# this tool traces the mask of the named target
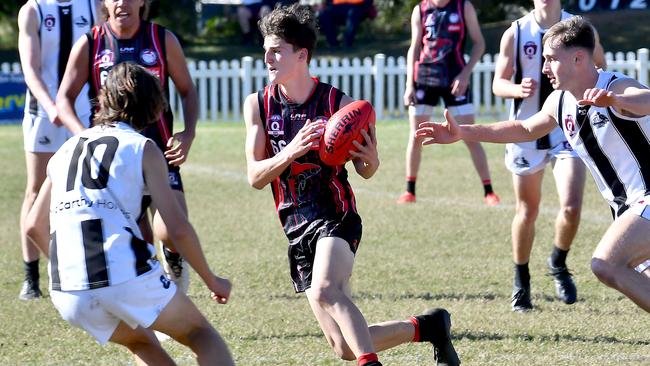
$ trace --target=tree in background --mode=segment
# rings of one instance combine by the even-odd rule
[[[0,49],[17,49],[17,37],[18,33],[17,18],[18,11],[23,4],[21,1],[0,1]]]

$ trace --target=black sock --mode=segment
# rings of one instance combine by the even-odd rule
[[[519,265],[515,263],[515,275],[514,282],[515,286],[527,288],[530,287],[530,277],[528,263]]]
[[[407,192],[411,193],[411,194],[415,195],[416,181],[415,179],[407,179],[407,189],[406,187]]]
[[[39,259],[37,259],[31,262],[24,262],[25,279],[34,283],[38,283],[40,278],[39,271]]]
[[[568,250],[563,250],[554,245],[553,248],[552,252],[550,257],[552,266],[555,267],[566,267],[566,259],[568,252]]]
[[[180,257],[180,254],[176,252],[174,252],[165,247],[163,247],[163,251],[165,258],[169,261],[178,261]]]
[[[493,189],[491,183],[488,183],[483,185],[484,190],[484,194],[485,196],[491,193],[493,193]]]

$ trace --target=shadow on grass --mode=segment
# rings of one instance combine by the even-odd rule
[[[599,336],[589,337],[577,335],[563,334],[546,334],[542,335],[518,334],[507,334],[470,331],[454,331],[452,338],[458,340],[483,341],[495,341],[510,340],[540,343],[553,342],[562,342],[566,341],[573,342],[600,344],[640,345],[650,345],[650,341],[637,339],[618,339],[617,337],[605,336]]]

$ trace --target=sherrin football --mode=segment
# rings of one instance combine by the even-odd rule
[[[325,164],[334,166],[345,164],[351,157],[349,150],[357,151],[352,141],[358,141],[363,144],[365,142],[361,130],[368,130],[370,124],[375,124],[375,112],[371,104],[367,101],[363,100],[359,100],[350,103],[340,109],[329,118],[320,142],[319,154],[320,158]]]

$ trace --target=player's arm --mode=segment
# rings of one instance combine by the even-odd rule
[[[577,101],[580,104],[593,105],[601,107],[612,107],[621,114],[631,117],[637,117],[650,115],[650,89],[649,89],[634,79],[630,78],[621,78],[610,84],[610,91],[602,89],[594,88],[585,90],[582,100]]]
[[[266,149],[266,144],[267,136],[259,115],[259,106],[256,92],[248,96],[244,103],[244,116],[246,128],[246,135],[245,152],[247,163],[247,172],[249,184],[256,189],[261,189],[278,177],[295,159],[306,154],[312,148],[317,146],[320,135],[319,130],[321,125],[317,123],[306,123],[303,127],[289,143],[276,154],[272,157],[268,157]]]
[[[63,78],[59,87],[56,99],[56,104],[59,117],[64,125],[71,131],[76,134],[85,128],[82,122],[77,115],[75,109],[75,103],[83,87],[89,81],[89,42],[87,36],[82,36],[74,45],[71,51]]]
[[[50,224],[49,219],[49,214],[51,191],[52,186],[51,181],[48,176],[41,187],[37,198],[29,212],[25,220],[25,226],[26,234],[33,244],[42,251],[45,256],[49,257]]]
[[[404,105],[411,105],[416,103],[414,85],[415,82],[414,67],[416,59],[420,53],[421,49],[422,36],[422,32],[420,14],[419,5],[416,5],[413,10],[411,17],[411,40],[409,48],[407,52],[406,69],[406,85],[405,92],[403,97]]]
[[[493,94],[505,98],[527,98],[533,94],[537,86],[537,82],[531,78],[523,78],[521,84],[517,84],[512,81],[515,66],[514,34],[515,30],[514,27],[510,27],[504,33],[501,39],[499,55],[496,62],[495,69],[495,73],[492,85]]]
[[[464,7],[465,23],[468,34],[472,42],[472,46],[469,60],[460,73],[456,77],[452,83],[452,94],[456,96],[461,96],[466,92],[474,66],[478,63],[485,50],[485,41],[481,31],[475,9],[470,1],[466,1]]]
[[[169,233],[178,251],[193,268],[212,292],[213,299],[221,303],[227,302],[231,289],[231,284],[227,279],[216,276],[210,268],[204,255],[197,235],[177,200],[168,198],[173,197],[173,193],[167,182],[167,163],[158,147],[150,140],[145,145],[143,159],[143,175],[154,204],[164,222],[168,223]]]
[[[58,117],[55,102],[49,94],[48,90],[41,77],[41,50],[39,33],[40,21],[36,10],[28,3],[21,7],[18,16],[19,35],[18,36],[18,47],[22,69],[26,85],[34,96],[45,110],[51,123],[60,125],[60,121]]]
[[[604,70],[607,68],[607,64],[605,56],[604,49],[600,41],[599,35],[597,31],[594,26],[594,29],[593,27],[595,39],[595,47],[593,53],[593,59],[596,66]]]
[[[547,99],[541,111],[525,120],[505,121],[488,124],[468,125],[459,125],[447,109],[445,115],[446,122],[442,123],[428,122],[421,123],[415,135],[424,139],[423,145],[436,143],[441,144],[453,143],[460,140],[480,142],[509,143],[531,141],[539,138],[549,133],[557,126],[555,114],[555,108],[557,104],[558,92],[554,92]]]
[[[165,39],[166,45],[166,52],[168,71],[177,91],[180,95],[183,109],[184,130],[174,134],[173,140],[167,142],[168,150],[164,152],[171,165],[180,165],[186,160],[193,141],[195,137],[196,128],[198,116],[198,95],[187,66],[187,62],[180,44],[178,40],[170,31],[166,31]],[[174,147],[174,141],[178,142]]]

